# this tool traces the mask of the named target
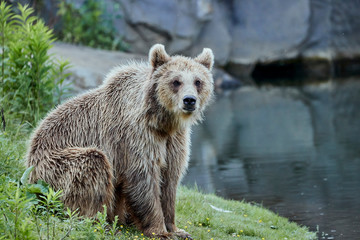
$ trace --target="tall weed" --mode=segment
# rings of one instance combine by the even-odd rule
[[[0,89],[1,107],[5,113],[14,115],[23,122],[28,122],[33,125],[43,117],[46,112],[57,104],[65,93],[61,86],[68,75],[65,71],[69,66],[68,62],[64,61],[57,62],[48,54],[48,50],[52,47],[52,44],[55,39],[52,31],[46,26],[42,20],[32,15],[34,10],[25,5],[18,4],[17,13],[3,1],[0,4],[0,12],[1,59],[1,82]]]

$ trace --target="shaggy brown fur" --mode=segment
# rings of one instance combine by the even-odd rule
[[[187,168],[190,148],[190,126],[201,119],[202,113],[212,96],[213,90],[213,81],[211,71],[213,64],[213,55],[211,49],[206,49],[195,59],[179,56],[170,57],[165,51],[164,46],[157,44],[152,47],[149,54],[150,64],[142,63],[134,63],[114,69],[106,78],[103,85],[89,92],[72,99],[53,110],[40,124],[32,136],[31,143],[27,158],[27,165],[35,167],[31,175],[31,183],[41,179],[47,182],[56,189],[63,189],[63,202],[72,209],[79,209],[81,215],[90,217],[103,210],[103,205],[107,206],[110,221],[118,214],[120,222],[132,222],[147,236],[156,235],[163,238],[174,236],[185,238],[191,235],[175,227],[175,202],[177,186]]]

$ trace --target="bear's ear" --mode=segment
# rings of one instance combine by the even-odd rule
[[[212,50],[208,48],[204,48],[201,54],[198,55],[194,60],[198,62],[203,65],[211,71],[214,63],[214,56]]]
[[[150,49],[149,54],[149,60],[154,70],[157,68],[170,60],[170,56],[166,53],[164,46],[161,44],[156,44]]]

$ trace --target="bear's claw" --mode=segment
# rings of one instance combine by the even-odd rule
[[[176,238],[178,239],[182,239],[193,240],[192,236],[187,232],[182,229],[178,229],[175,233],[174,231],[174,236],[178,237]]]

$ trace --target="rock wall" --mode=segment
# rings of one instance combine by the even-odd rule
[[[135,52],[146,53],[149,47],[155,42],[160,42],[168,46],[170,53],[180,52],[194,55],[200,48],[209,47],[213,49],[218,64],[223,65],[229,62],[247,64],[261,60],[283,58],[285,54],[292,54],[307,36],[310,14],[310,5],[308,0],[290,1],[281,0],[267,1],[258,0],[238,1],[202,0],[182,1],[153,0],[133,1],[119,0],[123,14],[123,23],[116,23],[117,28],[125,37],[125,41],[127,41]]]
[[[114,18],[114,24],[117,32],[129,44],[131,53],[147,54],[150,47],[155,43],[163,43],[171,54],[178,53],[195,56],[204,47],[209,47],[213,49],[217,65],[226,67],[228,71],[238,76],[251,74],[256,63],[264,64],[289,59],[313,59],[317,63],[321,61],[321,65],[312,63],[303,66],[305,72],[312,74],[320,74],[333,72],[331,64],[326,64],[335,59],[360,59],[360,19],[357,15],[360,11],[360,0],[299,0],[295,1],[283,0],[264,1],[260,0],[170,0],[103,0],[110,15],[121,15],[121,18]],[[56,12],[57,0],[48,0],[44,4],[42,13]],[[73,0],[74,6],[79,6],[86,0]],[[360,71],[360,65],[354,67]]]
[[[118,30],[130,45],[132,51],[139,53],[146,53],[151,45],[156,42],[160,42],[166,45],[171,53],[181,53],[196,54],[200,48],[207,46],[213,49],[218,64],[234,63],[247,64],[257,62],[263,62],[300,56],[330,58],[359,56],[360,50],[360,20],[357,16],[360,11],[360,0],[300,0],[296,1],[280,0],[265,1],[259,0],[231,0],[227,1],[211,0],[172,1],[164,0],[106,0],[120,2],[123,18],[117,21],[116,25]]]

